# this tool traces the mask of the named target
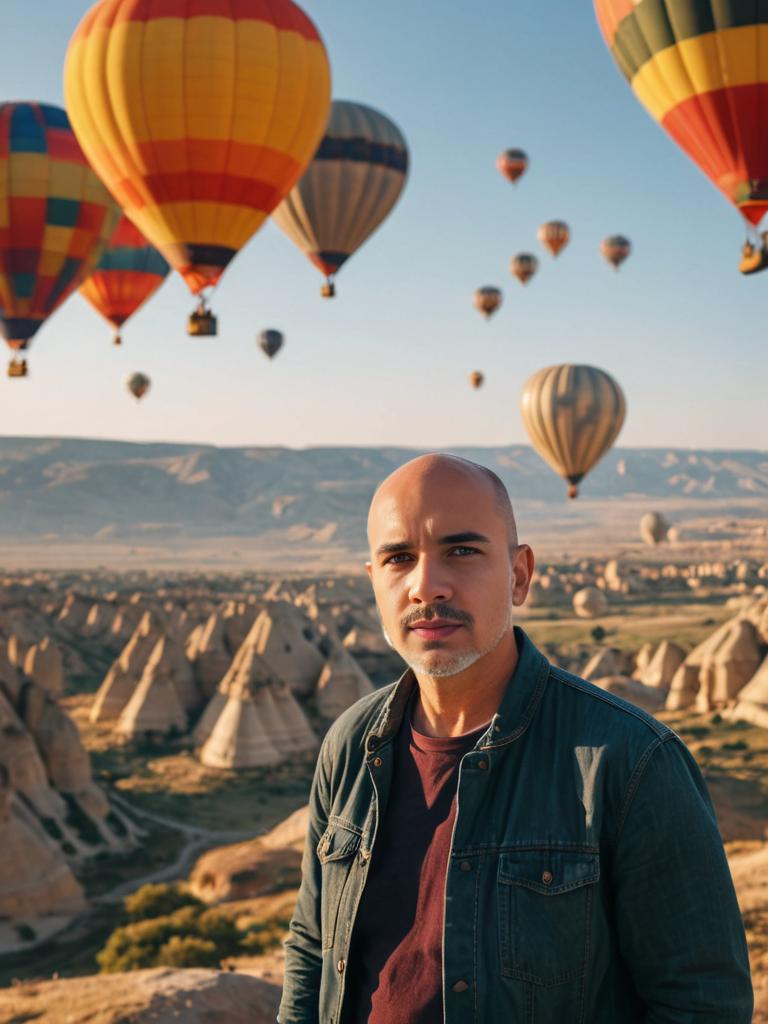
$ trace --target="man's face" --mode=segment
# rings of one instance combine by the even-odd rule
[[[512,626],[512,605],[524,602],[529,583],[528,547],[510,547],[509,525],[498,504],[492,485],[479,474],[444,466],[430,472],[401,472],[383,484],[372,505],[368,524],[371,559],[368,568],[385,634],[391,645],[416,672],[435,677],[454,676],[497,647]]]

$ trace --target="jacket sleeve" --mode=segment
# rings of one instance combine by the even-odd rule
[[[309,805],[309,827],[302,860],[302,881],[285,945],[285,970],[283,992],[277,1020],[279,1024],[319,1024],[319,998],[322,964],[321,939],[321,868],[316,851],[319,840],[326,828],[329,812],[329,785],[326,767],[328,742],[324,742],[319,755],[310,794]]]
[[[619,822],[613,867],[618,934],[621,952],[646,1012],[643,1024],[751,1024],[753,1000],[745,933],[731,877],[706,785],[691,754],[677,736],[672,734],[652,744],[638,764],[627,787]]]

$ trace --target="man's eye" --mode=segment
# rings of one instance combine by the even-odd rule
[[[408,559],[410,555],[403,553],[398,553],[389,557],[385,560],[383,564],[402,564],[401,559]]]
[[[462,555],[478,553],[478,549],[462,545],[451,549],[451,553],[458,553]]]

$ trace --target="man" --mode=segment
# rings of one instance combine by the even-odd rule
[[[629,703],[551,665],[511,619],[527,595],[534,564],[533,551],[518,541],[512,509],[503,483],[489,470],[453,456],[427,455],[398,468],[377,490],[369,512],[370,577],[387,639],[410,667],[397,683],[360,700],[332,725],[320,753],[310,800],[310,828],[303,861],[303,879],[286,947],[286,979],[278,1020],[283,1024],[711,1024],[749,1024],[753,1005],[744,930],[709,797],[695,762],[675,733]]]

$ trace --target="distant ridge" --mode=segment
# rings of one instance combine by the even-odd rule
[[[3,540],[40,538],[95,543],[226,537],[247,538],[281,537],[288,543],[317,542],[355,550],[362,548],[365,511],[376,484],[393,469],[421,450],[396,447],[295,449],[271,447],[222,448],[197,444],[141,443],[62,438],[0,438],[0,536]],[[611,451],[584,483],[580,503],[640,501],[716,506],[722,511],[765,496],[768,509],[768,452],[621,448]],[[527,445],[492,448],[462,447],[451,451],[493,468],[502,477],[518,507],[550,506],[565,515],[564,484]]]

